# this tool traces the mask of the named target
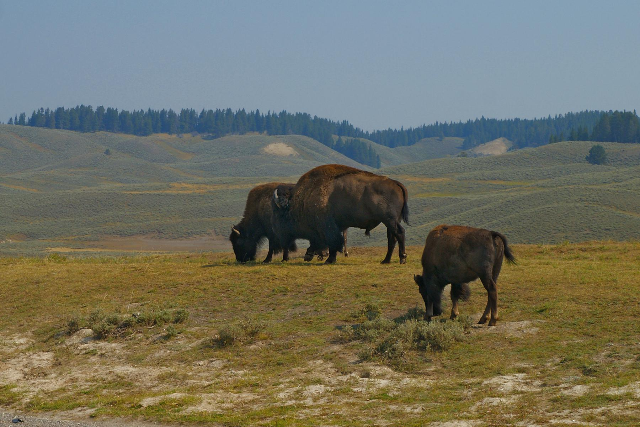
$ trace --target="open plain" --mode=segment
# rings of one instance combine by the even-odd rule
[[[409,247],[409,264],[379,265],[385,249],[353,247],[349,258],[339,258],[337,266],[302,262],[300,254],[289,263],[236,265],[231,253],[74,258],[53,254],[45,258],[0,258],[2,314],[0,321],[0,406],[14,411],[84,420],[124,420],[194,425],[420,425],[449,426],[516,425],[637,425],[640,420],[640,309],[638,273],[640,266],[639,243],[592,242],[579,244],[513,245],[519,265],[503,267],[499,285],[500,320],[495,328],[476,324],[487,297],[479,281],[472,284],[472,298],[461,305],[461,320],[432,322],[445,334],[453,329],[461,333],[450,340],[420,341],[406,334],[421,327],[422,301],[411,276],[419,271],[420,246]]]

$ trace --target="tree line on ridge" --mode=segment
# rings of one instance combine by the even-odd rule
[[[585,111],[537,119],[489,119],[483,118],[454,123],[441,122],[414,128],[365,131],[345,121],[338,122],[303,113],[271,112],[264,114],[258,110],[247,112],[243,109],[235,111],[229,109],[203,110],[199,113],[192,109],[183,109],[178,113],[171,109],[130,111],[100,106],[95,109],[91,106],[80,105],[72,108],[36,109],[28,118],[25,112],[9,119],[9,124],[86,132],[106,131],[146,136],[156,133],[180,134],[198,132],[206,139],[216,139],[230,134],[263,133],[270,135],[300,134],[311,138],[361,163],[374,167],[380,167],[380,160],[373,146],[361,140],[365,139],[391,148],[412,145],[425,138],[434,138],[456,137],[463,138],[462,149],[467,150],[480,144],[502,137],[512,141],[516,148],[533,147],[565,140],[582,140],[628,142],[640,142],[640,126],[636,112],[604,111]]]

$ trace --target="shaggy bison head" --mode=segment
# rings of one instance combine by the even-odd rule
[[[229,240],[231,241],[234,253],[237,261],[242,263],[255,260],[256,253],[257,251],[258,241],[250,236],[248,234],[247,230],[239,226],[233,225]]]
[[[273,201],[275,204],[276,208],[283,210],[289,210],[290,202],[292,194],[293,186],[289,185],[280,185],[275,189],[273,197]]]
[[[429,280],[420,275],[414,275],[414,280],[418,286],[421,295],[425,304],[425,315],[424,320],[430,321],[432,316],[438,316],[442,314],[441,299],[443,288],[438,287],[432,280]]]

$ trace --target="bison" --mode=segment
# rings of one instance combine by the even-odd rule
[[[288,261],[290,252],[296,252],[295,240],[285,247],[280,245],[280,240],[276,237],[272,228],[272,210],[271,199],[276,187],[281,189],[284,194],[295,184],[277,183],[278,182],[259,185],[252,189],[248,195],[243,218],[239,224],[233,226],[229,239],[231,242],[237,262],[245,262],[255,260],[257,249],[261,241],[266,237],[269,242],[269,251],[263,262],[267,263],[271,262],[274,253],[283,252],[283,261]],[[305,260],[311,260],[316,255],[321,259],[326,256],[324,248],[309,247],[305,255]],[[344,234],[345,256],[347,255],[346,250],[347,235],[345,230]]]
[[[295,241],[290,242],[287,246],[280,246],[280,240],[275,235],[272,229],[272,212],[271,199],[276,187],[286,188],[295,185],[275,182],[259,185],[252,189],[248,195],[242,220],[233,227],[229,238],[232,244],[235,255],[238,262],[254,261],[258,246],[265,237],[269,242],[269,251],[263,262],[267,263],[271,262],[273,254],[282,251],[284,261],[288,260],[289,252],[296,250]]]
[[[488,300],[484,313],[478,323],[484,325],[490,313],[489,326],[494,326],[498,319],[497,296],[497,281],[504,257],[511,263],[515,264],[515,258],[508,245],[505,236],[497,232],[473,227],[440,225],[433,229],[427,237],[422,257],[423,274],[413,276],[425,304],[425,320],[430,321],[431,317],[442,314],[441,297],[445,285],[451,284],[451,297],[452,301],[451,320],[458,316],[458,299],[465,300],[469,295],[468,283],[479,278],[488,293]]]
[[[408,197],[406,187],[399,182],[386,177],[343,165],[330,164],[317,167],[302,175],[294,187],[278,186],[273,194],[274,216],[273,229],[281,240],[281,245],[286,245],[298,238],[308,239],[314,248],[329,247],[329,255],[325,263],[335,263],[337,252],[342,251],[344,246],[344,231],[350,227],[365,229],[368,236],[370,231],[382,222],[387,228],[388,250],[382,263],[389,263],[397,241],[398,242],[400,263],[406,263],[405,242],[405,233],[400,221],[408,222]]]

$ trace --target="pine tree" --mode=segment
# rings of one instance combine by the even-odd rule
[[[598,144],[593,146],[590,150],[588,155],[586,156],[586,160],[590,163],[596,165],[602,165],[607,163],[607,156],[604,147]]]

